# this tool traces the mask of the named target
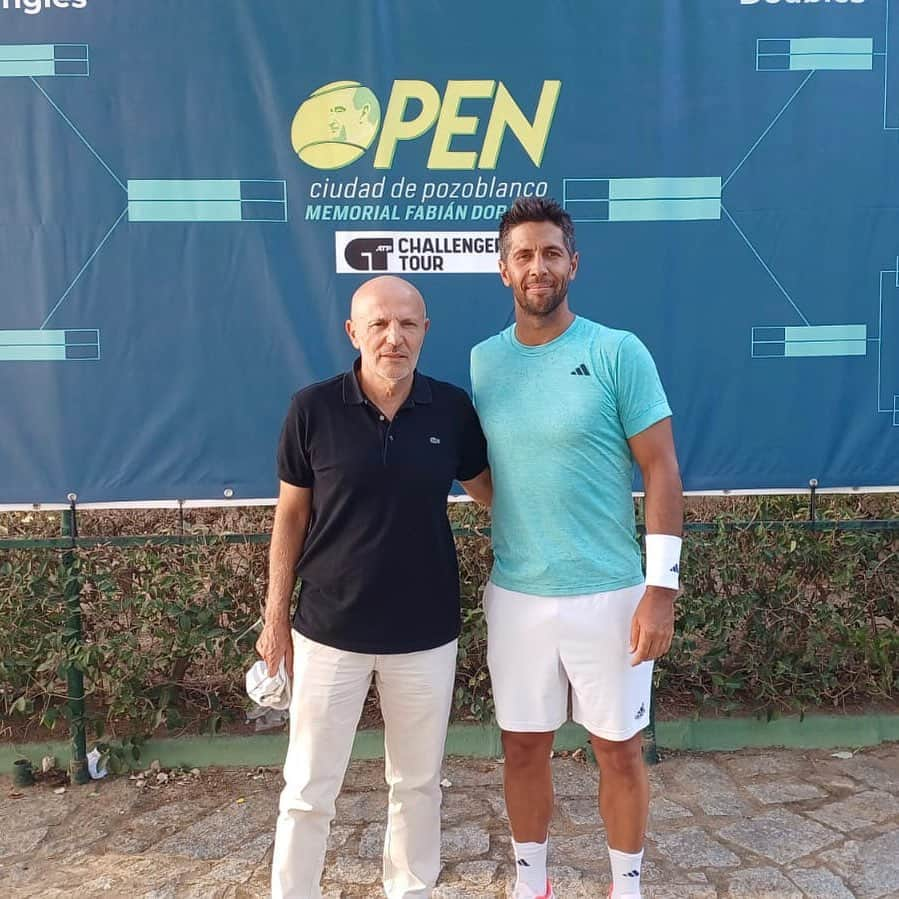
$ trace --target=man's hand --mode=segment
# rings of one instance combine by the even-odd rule
[[[289,621],[282,624],[274,625],[266,622],[255,646],[257,653],[265,660],[269,675],[274,676],[283,657],[285,661],[286,672],[290,679],[293,675],[293,646],[291,636],[291,626]]]
[[[635,666],[647,661],[657,659],[666,653],[671,645],[674,629],[674,600],[679,591],[653,586],[648,586],[635,611],[632,621],[629,651],[634,654],[631,665]]]

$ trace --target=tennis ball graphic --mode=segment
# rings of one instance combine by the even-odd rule
[[[380,102],[371,90],[355,81],[339,81],[327,84],[314,91],[302,104],[295,114],[291,128],[291,142],[300,159],[305,163],[317,169],[339,169],[359,159],[371,145],[377,133],[381,117]]]

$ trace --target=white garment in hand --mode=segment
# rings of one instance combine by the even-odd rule
[[[287,709],[290,705],[291,693],[290,680],[287,676],[285,662],[283,658],[274,676],[269,675],[268,668],[264,660],[257,661],[246,673],[246,691],[250,699],[261,706],[279,710]]]

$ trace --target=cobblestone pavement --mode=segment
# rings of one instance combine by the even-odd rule
[[[651,771],[653,798],[643,879],[645,899],[708,899],[746,897],[899,897],[899,743],[838,758],[829,751],[757,751],[672,755]],[[56,793],[48,784],[14,791],[9,778],[0,778],[0,895],[7,897],[204,897],[265,897],[280,775],[274,770],[211,769],[195,775],[174,773],[162,784],[153,771],[143,784],[123,776]],[[505,896],[514,873],[501,790],[502,762],[452,758],[445,763],[443,869],[434,899],[491,899]],[[558,899],[606,897],[608,862],[596,812],[597,771],[585,760],[562,756],[553,761],[557,808],[551,831],[550,870]],[[357,899],[379,896],[379,862],[386,811],[381,762],[352,763],[331,833],[324,892],[326,899]]]

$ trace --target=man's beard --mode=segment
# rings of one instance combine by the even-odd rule
[[[558,285],[557,290],[538,298],[530,298],[526,290],[518,289],[513,291],[514,298],[519,307],[529,315],[540,317],[548,317],[557,310],[567,297],[568,287],[568,279],[564,278]]]

